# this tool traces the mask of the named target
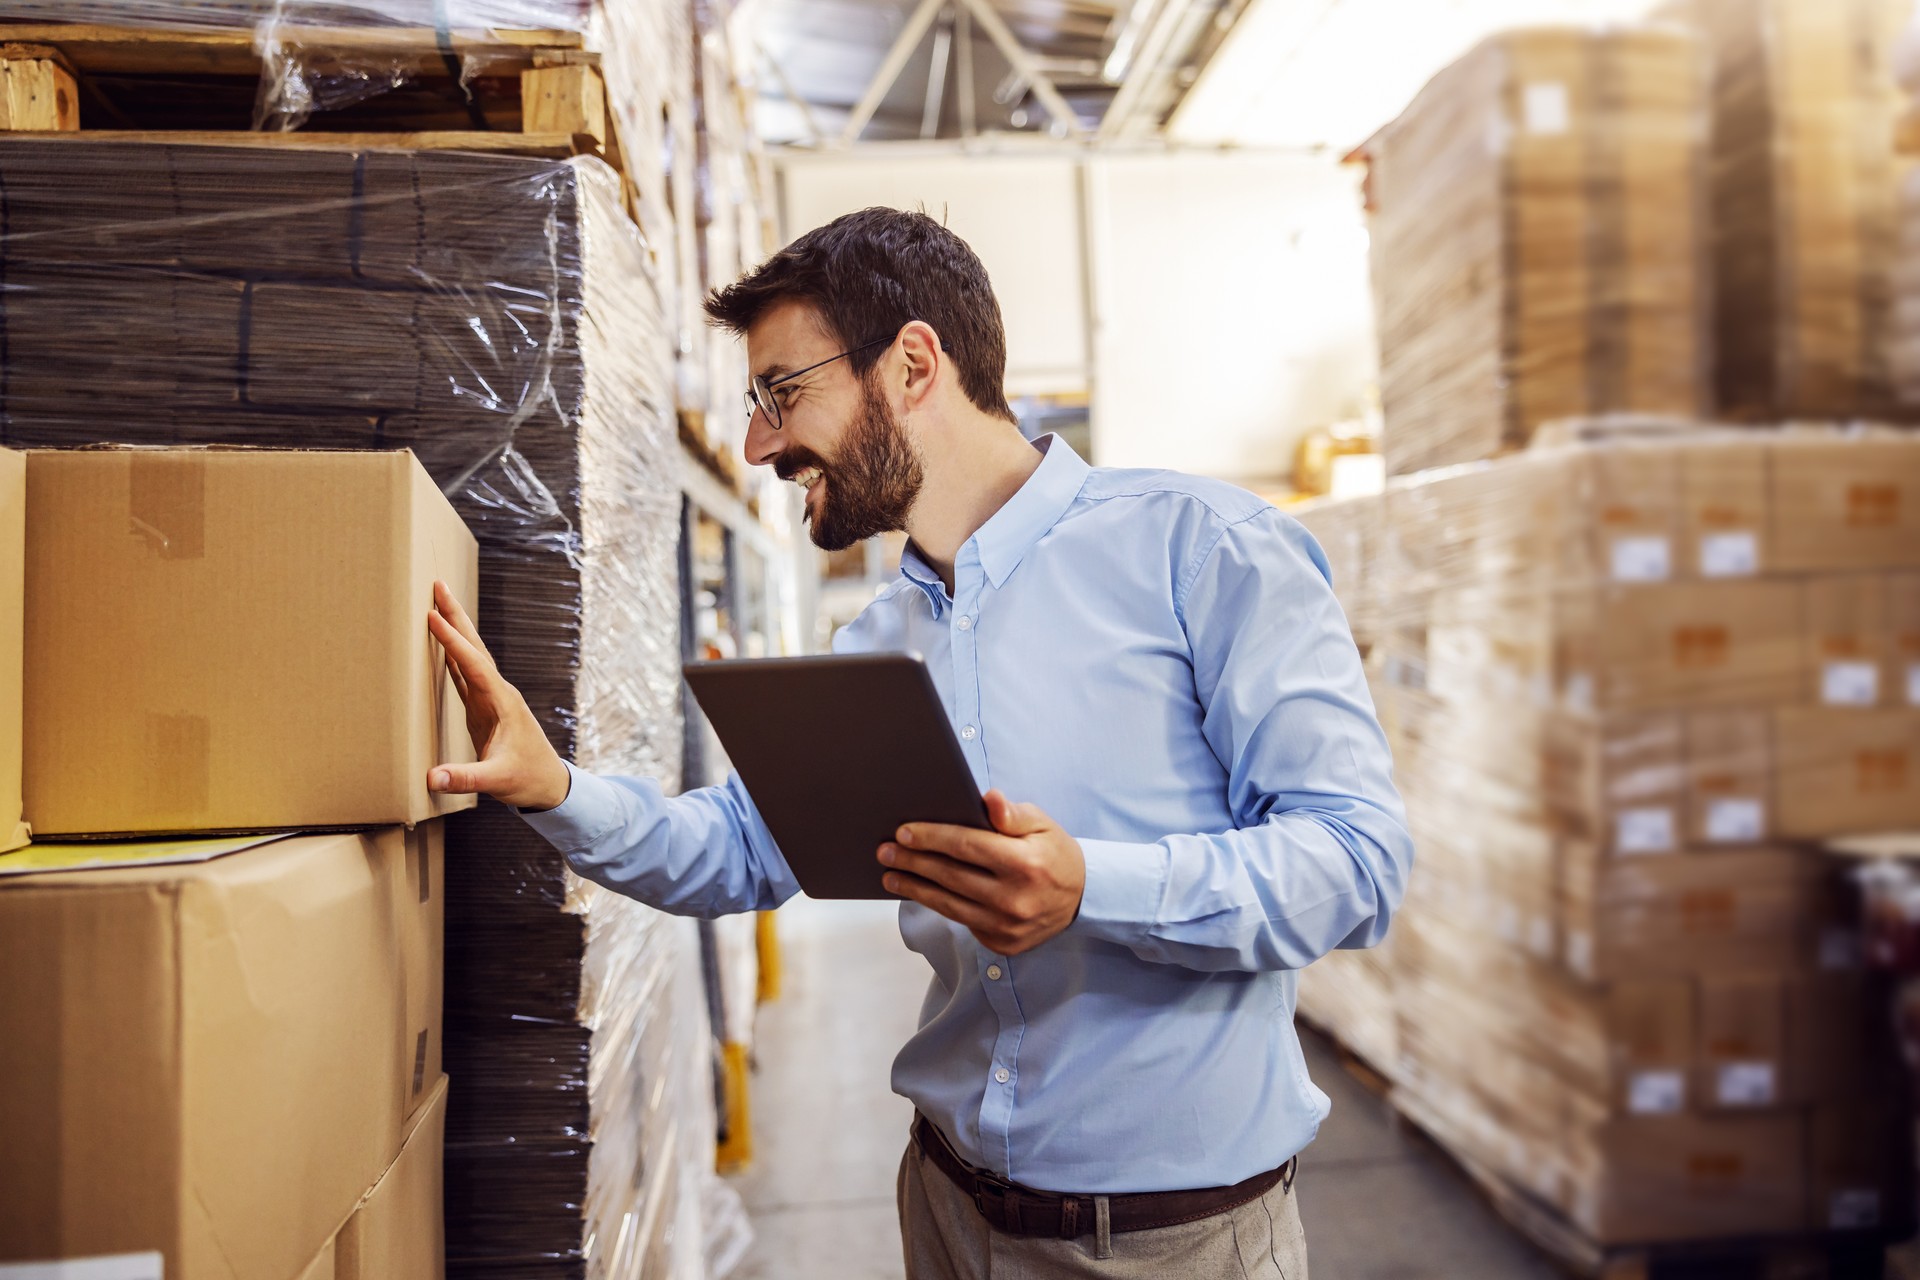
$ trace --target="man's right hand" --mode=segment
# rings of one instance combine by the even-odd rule
[[[517,808],[539,810],[555,808],[565,800],[570,788],[570,775],[519,691],[502,678],[474,625],[445,582],[434,583],[435,609],[428,616],[428,629],[446,652],[450,674],[465,706],[468,728],[479,760],[472,764],[439,764],[430,769],[427,785],[432,792],[486,794]]]

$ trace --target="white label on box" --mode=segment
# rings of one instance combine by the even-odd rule
[[[1756,798],[1736,797],[1715,798],[1709,805],[1706,817],[1706,836],[1709,841],[1720,843],[1749,843],[1762,840],[1765,829],[1764,801]]]
[[[1594,685],[1591,673],[1579,672],[1568,677],[1564,689],[1564,699],[1568,709],[1583,712],[1592,710],[1594,703]]]
[[[1526,85],[1523,92],[1523,113],[1526,132],[1535,135],[1565,135],[1570,127],[1570,103],[1566,84],[1556,81],[1545,81]]]
[[[1753,531],[1733,531],[1709,534],[1701,538],[1699,549],[1699,563],[1702,576],[1710,578],[1743,577],[1754,576],[1758,571],[1758,539]]]
[[[1629,1077],[1628,1109],[1632,1114],[1671,1114],[1680,1112],[1684,1104],[1684,1073],[1676,1070],[1637,1071]]]
[[[1520,941],[1521,928],[1518,908],[1513,903],[1501,902],[1496,906],[1495,931],[1502,940],[1509,943],[1516,943]]]
[[[30,1263],[0,1263],[0,1280],[163,1280],[163,1255],[158,1252],[141,1253]]]
[[[1616,817],[1616,852],[1623,855],[1649,854],[1673,851],[1677,844],[1673,811],[1666,806],[1622,810]]]
[[[1822,676],[1822,701],[1829,705],[1854,706],[1873,706],[1878,700],[1878,665],[1872,662],[1860,661],[1835,661],[1824,664]]]
[[[1819,966],[1826,970],[1853,970],[1862,967],[1864,959],[1863,941],[1859,932],[1854,929],[1830,926],[1822,930],[1819,940],[1818,953]]]
[[[1583,976],[1591,975],[1593,967],[1593,944],[1591,934],[1584,931],[1574,931],[1569,933],[1566,946],[1566,956],[1568,965],[1574,972]]]
[[[1553,954],[1553,925],[1549,919],[1536,916],[1529,919],[1527,945],[1532,953],[1543,958],[1550,958]]]
[[[1854,1230],[1878,1227],[1881,1221],[1881,1200],[1879,1190],[1871,1188],[1848,1188],[1834,1191],[1830,1198],[1827,1228],[1835,1230]]]
[[[1733,1106],[1769,1106],[1776,1100],[1775,1065],[1770,1062],[1734,1062],[1723,1064],[1719,1070],[1717,1080],[1717,1095],[1719,1104]]]
[[[1906,698],[1909,705],[1920,707],[1920,662],[1908,666],[1906,672]]]
[[[1611,543],[1611,573],[1613,580],[1621,582],[1655,582],[1668,580],[1671,575],[1671,557],[1669,540],[1662,536],[1633,536],[1616,538]]]

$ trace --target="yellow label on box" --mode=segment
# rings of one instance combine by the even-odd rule
[[[0,876],[112,869],[204,862],[283,838],[286,833],[203,839],[38,844],[0,856]]]

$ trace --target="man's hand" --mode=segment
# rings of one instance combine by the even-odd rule
[[[1012,804],[998,790],[987,792],[985,801],[995,832],[938,824],[909,824],[896,831],[896,842],[880,846],[877,860],[893,870],[882,879],[886,889],[923,905],[968,928],[981,944],[997,954],[1012,956],[1033,949],[1064,930],[1077,916],[1085,884],[1085,859],[1079,844],[1034,804]]]
[[[526,809],[551,809],[564,801],[570,788],[570,776],[520,692],[502,678],[470,618],[444,581],[434,583],[435,610],[428,615],[428,629],[446,652],[450,674],[465,706],[469,731],[479,758],[475,764],[439,764],[429,772],[428,785],[432,792],[488,794],[507,804]]]

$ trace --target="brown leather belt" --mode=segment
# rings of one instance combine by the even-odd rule
[[[1095,1196],[1033,1190],[968,1165],[951,1147],[942,1132],[918,1112],[911,1131],[917,1148],[970,1199],[992,1227],[1013,1235],[1071,1239],[1095,1233],[1098,1207]],[[1297,1155],[1278,1167],[1229,1187],[1107,1196],[1109,1232],[1120,1233],[1167,1227],[1211,1217],[1258,1198],[1282,1182],[1290,1191],[1297,1165]]]

